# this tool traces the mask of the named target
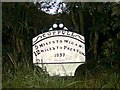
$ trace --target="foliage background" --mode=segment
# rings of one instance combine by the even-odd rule
[[[39,8],[34,3],[18,2],[13,2],[9,3],[5,2],[2,5],[2,53],[3,59],[2,63],[3,63],[2,67],[3,71],[3,88],[17,88],[21,87],[36,88],[69,88],[67,87],[74,88],[116,88],[120,89],[120,80],[119,82],[120,77],[119,73],[120,63],[120,10],[120,3],[112,2],[113,3],[107,2],[99,2],[94,3],[90,2],[89,3],[81,2],[67,3],[67,10],[61,14],[57,15],[50,15],[37,9]],[[62,78],[58,76],[54,77],[50,77],[47,72],[43,72],[40,68],[33,65],[32,63],[31,42],[32,38],[41,33],[47,31],[51,24],[53,24],[58,15],[61,20],[68,28],[73,29],[78,33],[84,35],[86,40],[86,57],[87,63],[79,67],[76,72],[75,77],[66,77]]]

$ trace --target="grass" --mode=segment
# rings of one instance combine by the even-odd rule
[[[91,74],[90,71],[86,71],[85,78],[81,79],[83,77],[81,76],[75,77],[64,77],[56,76],[52,77],[47,74],[47,72],[44,72],[37,66],[32,65],[24,59],[23,62],[19,63],[16,66],[15,63],[10,65],[14,66],[13,67],[12,70],[10,67],[9,69],[9,64],[6,63],[3,67],[3,74],[2,87],[5,88],[113,88],[120,89],[120,74],[115,72],[109,72],[112,70],[109,70],[105,72],[104,71],[100,73]],[[9,56],[12,63],[13,63],[13,61],[10,55]],[[78,77],[82,77],[80,78]]]

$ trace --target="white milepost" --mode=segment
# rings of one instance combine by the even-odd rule
[[[59,25],[60,28],[63,28],[64,25],[61,23]]]
[[[74,32],[62,30],[54,30],[50,31],[40,34],[32,39],[33,57],[33,63],[44,69],[45,67],[47,71],[51,76],[59,75],[62,76],[74,76],[75,70],[76,72],[77,67],[85,62],[85,40],[83,36]],[[53,24],[53,27],[55,28],[58,26],[55,24]],[[59,27],[63,27],[62,23]]]
[[[62,29],[67,30],[69,30],[65,27]]]
[[[57,24],[53,24],[53,28],[57,28],[58,25]]]
[[[52,26],[49,30],[53,30]]]

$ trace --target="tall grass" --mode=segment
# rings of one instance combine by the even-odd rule
[[[22,58],[20,58],[24,60],[18,64],[15,63],[17,62],[13,62],[18,60],[13,60],[13,59],[10,54],[8,54],[9,58],[13,64],[11,64],[14,68],[18,68],[17,69],[13,69],[9,68],[7,64],[6,63],[3,67],[3,79],[2,84],[3,88],[113,88],[120,89],[120,74],[118,73],[106,73],[108,72],[96,73],[95,77],[94,75],[92,76],[92,74],[88,76],[87,74],[89,74],[91,73],[87,73],[88,72],[87,70],[86,72],[86,76],[85,76],[86,78],[82,79],[80,79],[76,77],[64,77],[56,76],[52,77],[48,75],[45,71],[41,71],[43,70],[37,66],[31,65],[26,59]],[[91,77],[92,78],[89,78],[87,77]],[[82,76],[80,77],[82,78]]]
[[[43,72],[39,67],[35,66],[31,63],[32,61],[30,55],[31,57],[30,51],[31,53],[31,41],[32,37],[36,36],[37,34],[42,32],[41,29],[46,26],[49,21],[54,21],[52,20],[56,18],[51,18],[51,20],[49,20],[50,18],[43,13],[40,13],[33,4],[19,3],[20,4],[12,3],[2,3],[4,4],[2,10],[3,8],[3,32],[2,32],[4,37],[2,49],[6,50],[2,53],[3,55],[3,67],[2,65],[3,73],[2,82],[3,88],[115,88],[120,89],[120,75],[119,73],[111,72],[113,70],[108,70],[104,71],[105,67],[101,68],[104,70],[99,71],[99,69],[95,70],[97,68],[95,68],[91,70],[86,70],[83,75],[85,76],[81,75],[77,77],[64,77],[56,76],[52,77],[47,74],[47,72]],[[119,47],[120,45],[115,43],[116,47],[115,52],[117,52],[117,55],[115,54],[118,59],[119,55]],[[96,38],[93,38],[94,42],[94,47],[93,52],[96,52]],[[111,52],[109,51],[109,44],[111,48],[111,43],[107,44],[104,46],[108,45],[107,49],[108,51],[107,53],[111,55]],[[102,61],[105,63],[106,59]],[[106,60],[110,62],[110,59]],[[104,35],[105,32],[101,33]],[[102,52],[101,52],[97,54],[104,53]],[[97,25],[96,30],[98,27]],[[46,20],[43,19],[46,18]],[[118,42],[119,44],[119,39]],[[110,71],[111,73],[108,72]]]

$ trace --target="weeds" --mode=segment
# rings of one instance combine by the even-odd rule
[[[31,65],[24,58],[23,63],[16,64],[17,66],[17,70],[14,70],[16,71],[10,69],[4,65],[3,68],[3,88],[115,88],[120,89],[120,83],[119,78],[120,80],[120,75],[117,73],[112,73],[110,74],[106,72],[107,73],[96,73],[97,78],[91,75],[93,77],[88,79],[88,76],[89,73],[86,74],[87,76],[84,77],[86,77],[85,79],[81,79],[74,77],[64,77],[56,76],[52,77],[47,74],[47,73],[37,66]],[[13,61],[11,57],[10,59],[12,61]],[[12,65],[14,65],[13,63]]]

